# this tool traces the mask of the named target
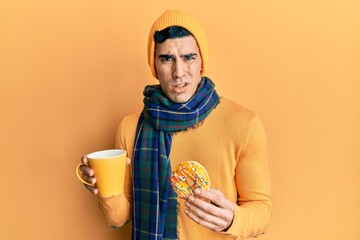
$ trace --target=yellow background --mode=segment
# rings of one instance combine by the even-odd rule
[[[261,118],[267,131],[273,190],[273,219],[267,233],[259,239],[270,240],[338,239],[355,240],[360,239],[360,13],[360,1],[356,0],[301,0],[258,1],[254,0],[212,1],[160,1],[28,0],[0,0],[0,138],[1,157],[0,178],[0,239],[8,240],[29,239],[45,240],[76,239],[127,239],[130,227],[114,230],[105,226],[98,213],[96,199],[80,184],[75,175],[75,167],[84,153],[112,147],[117,126],[122,116],[142,108],[142,92],[144,85],[156,82],[151,76],[146,60],[147,35],[153,21],[166,9],[173,8],[184,10],[198,18],[207,33],[211,52],[207,75],[215,81],[219,93],[255,111]]]

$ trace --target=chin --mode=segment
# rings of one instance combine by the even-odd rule
[[[171,98],[172,101],[176,103],[183,103],[187,102],[190,98],[190,97],[181,96],[183,97],[175,97]]]

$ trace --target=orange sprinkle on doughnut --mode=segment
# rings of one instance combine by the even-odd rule
[[[193,195],[195,190],[198,188],[209,190],[210,188],[210,179],[208,174],[205,168],[199,163],[195,161],[186,161],[179,164],[172,170],[171,181],[171,185],[179,197],[185,199],[191,195]]]

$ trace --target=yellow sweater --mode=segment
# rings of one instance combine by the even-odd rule
[[[200,226],[187,217],[184,212],[185,208],[184,201],[179,198],[179,212],[178,216],[179,232],[179,239],[240,239],[258,236],[264,232],[271,218],[270,179],[267,158],[266,136],[260,121],[254,113],[222,97],[220,104],[211,112],[202,125],[196,128],[174,134],[170,156],[171,165],[174,166],[183,161],[191,160],[200,162],[208,171],[211,181],[211,187],[221,190],[229,200],[235,202],[238,206],[235,211],[235,215],[232,225],[226,232],[218,233]],[[99,208],[107,223],[112,226],[122,226],[131,219],[132,203],[132,195],[131,166],[128,166],[125,187],[125,194],[109,198],[99,198]],[[116,147],[127,150],[129,159],[132,159],[135,136],[139,113],[127,116],[123,119],[117,132]]]

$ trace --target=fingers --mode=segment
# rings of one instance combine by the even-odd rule
[[[97,193],[98,195],[98,189],[96,187],[87,185],[85,184],[83,184],[91,193],[96,195]]]
[[[83,164],[88,165],[88,160],[85,154],[83,157],[82,155],[81,161]]]
[[[228,209],[234,211],[235,211],[236,204],[227,199],[223,193],[220,190],[216,189],[211,189],[208,191],[206,191],[199,189],[198,188],[195,192],[196,196],[206,199],[210,200],[211,203],[216,206],[222,209]]]
[[[195,204],[190,204],[189,202],[185,202],[187,208],[185,212],[189,218],[190,218],[197,223],[203,226],[213,230],[216,231],[221,231],[229,226],[228,221],[225,220],[220,217],[217,216],[216,213],[211,211],[211,208],[216,206],[211,206],[211,204],[205,202],[205,204],[210,206],[204,207],[199,207]],[[194,201],[196,200],[191,200]]]
[[[82,176],[85,181],[89,183],[94,184],[96,181],[94,177],[93,179],[94,173],[93,169],[89,167],[88,162],[88,160],[85,154],[81,159],[82,164],[85,164],[81,166],[80,167],[80,171],[82,172]]]
[[[91,168],[87,167],[84,166],[84,170],[85,168],[87,169],[91,169],[89,170],[88,170],[82,173],[82,177],[84,181],[85,180],[87,183],[94,184],[96,183],[96,178],[92,175],[94,174],[90,174],[89,176],[89,172],[93,172],[93,170]]]
[[[186,208],[185,212],[187,216],[197,223],[212,230],[217,231],[222,231],[228,228],[231,224],[233,220],[236,204],[227,199],[221,191],[213,189],[206,191],[199,189],[195,190],[195,196],[190,196],[186,202]]]
[[[80,170],[83,174],[84,177],[85,175],[84,180],[85,180],[89,182],[89,183],[93,183],[85,179],[88,178],[92,177],[94,176],[94,172],[93,169],[86,165],[82,165],[81,167],[80,165]]]
[[[85,155],[81,158],[81,162],[85,165],[80,166],[80,170],[82,173],[82,179],[91,184],[95,184],[96,182],[96,178],[94,177],[94,173],[93,169],[88,166],[88,160]],[[98,189],[94,186],[92,186],[85,184],[84,185],[90,192],[94,194],[98,194]]]

